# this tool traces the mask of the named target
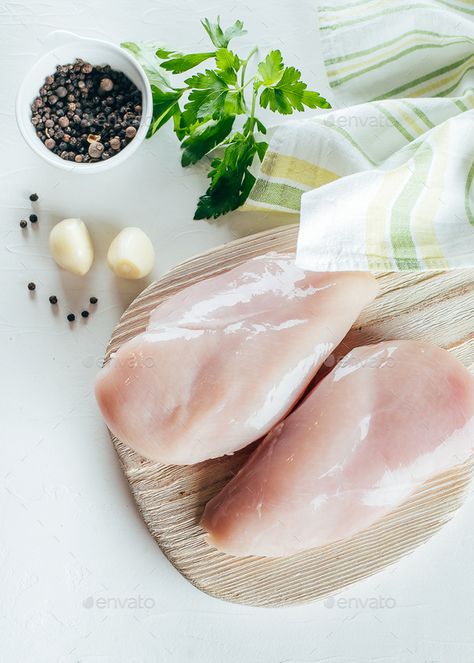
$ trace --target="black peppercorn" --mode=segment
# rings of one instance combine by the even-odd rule
[[[28,286],[28,290],[33,291],[36,289],[36,284],[33,282],[29,282],[27,288]]]
[[[99,88],[100,92],[104,93],[108,93],[109,92],[113,89],[114,85],[113,81],[109,78],[105,77],[100,81]]]
[[[19,226],[20,224],[20,227],[24,229],[25,228],[27,227],[27,223],[26,220],[21,220]]]
[[[100,158],[102,154],[104,151],[104,145],[98,141],[93,141],[90,145],[88,149],[89,156],[94,159]]]
[[[87,318],[89,316],[89,312],[87,310],[83,310],[81,313],[81,315],[83,318]]]
[[[71,313],[67,315],[67,319],[70,323],[71,322],[75,321],[75,315],[72,313]]]
[[[54,295],[49,297],[49,302],[53,305],[57,304],[58,300],[56,296],[55,297]]]
[[[90,300],[90,303],[94,305],[98,303],[98,301],[97,297],[91,296],[89,302]]]
[[[29,217],[30,222],[32,223],[36,223],[38,220],[38,218],[36,214],[31,214]]]
[[[119,152],[133,137],[140,125],[142,114],[142,94],[125,74],[113,70],[111,66],[95,66],[78,58],[71,64],[56,66],[56,73],[46,78],[32,104],[31,120],[38,136],[50,151],[66,160],[75,160],[76,156],[81,155],[86,163],[108,158]],[[89,145],[88,134],[94,134],[96,144],[88,154]],[[110,142],[115,137],[118,141]],[[67,142],[69,149],[65,148]]]
[[[32,193],[29,197],[30,201],[35,202],[37,201],[39,197],[38,196],[36,193]]]

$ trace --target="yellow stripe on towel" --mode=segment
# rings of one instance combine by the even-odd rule
[[[308,187],[315,188],[331,182],[339,178],[339,175],[318,165],[296,157],[283,155],[273,152],[267,152],[261,167],[261,172],[272,178],[283,179]]]
[[[435,136],[434,144],[431,146],[434,160],[426,182],[426,187],[413,211],[412,225],[414,238],[419,257],[428,269],[440,269],[449,267],[442,249],[438,241],[434,226],[434,220],[442,198],[449,142],[450,122],[445,122]]]

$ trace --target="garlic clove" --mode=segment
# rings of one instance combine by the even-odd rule
[[[94,251],[92,241],[86,225],[80,218],[68,218],[58,223],[52,228],[49,238],[49,245],[52,256],[58,265],[71,273],[79,275],[85,275],[89,270],[93,262],[94,256]]]
[[[126,227],[112,240],[107,255],[107,260],[110,267],[118,277],[129,279],[138,279],[143,278],[149,274],[153,268],[155,260],[155,254],[153,245],[149,237],[139,227]]]

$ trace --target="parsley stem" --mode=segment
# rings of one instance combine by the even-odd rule
[[[251,109],[249,117],[249,133],[253,133],[254,128],[255,124],[255,117],[256,103],[259,86],[258,80],[254,80],[253,92],[252,99]]]
[[[245,75],[247,67],[248,64],[250,60],[257,51],[259,47],[254,47],[242,64],[241,79],[241,86],[243,89],[245,82]]]

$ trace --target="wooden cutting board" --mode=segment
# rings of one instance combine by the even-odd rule
[[[199,522],[204,506],[236,472],[247,458],[249,448],[232,456],[185,467],[164,465],[144,459],[112,436],[118,454],[138,508],[150,532],[173,565],[196,587],[213,596],[229,601],[259,606],[278,606],[299,604],[326,596],[391,564],[433,535],[453,514],[460,505],[473,470],[473,463],[463,465],[424,484],[412,498],[390,515],[353,538],[281,559],[271,559],[255,557],[237,558],[217,551],[207,543]],[[398,338],[430,341],[451,351],[465,365],[474,371],[474,269],[452,271],[388,273],[378,275],[382,294],[365,310],[335,354],[337,359],[356,346]],[[150,312],[169,296],[186,286],[229,269],[251,257],[271,251],[295,250],[298,226],[288,226],[238,240],[182,263],[140,294],[123,315],[110,340],[105,361],[126,341],[145,329]]]

